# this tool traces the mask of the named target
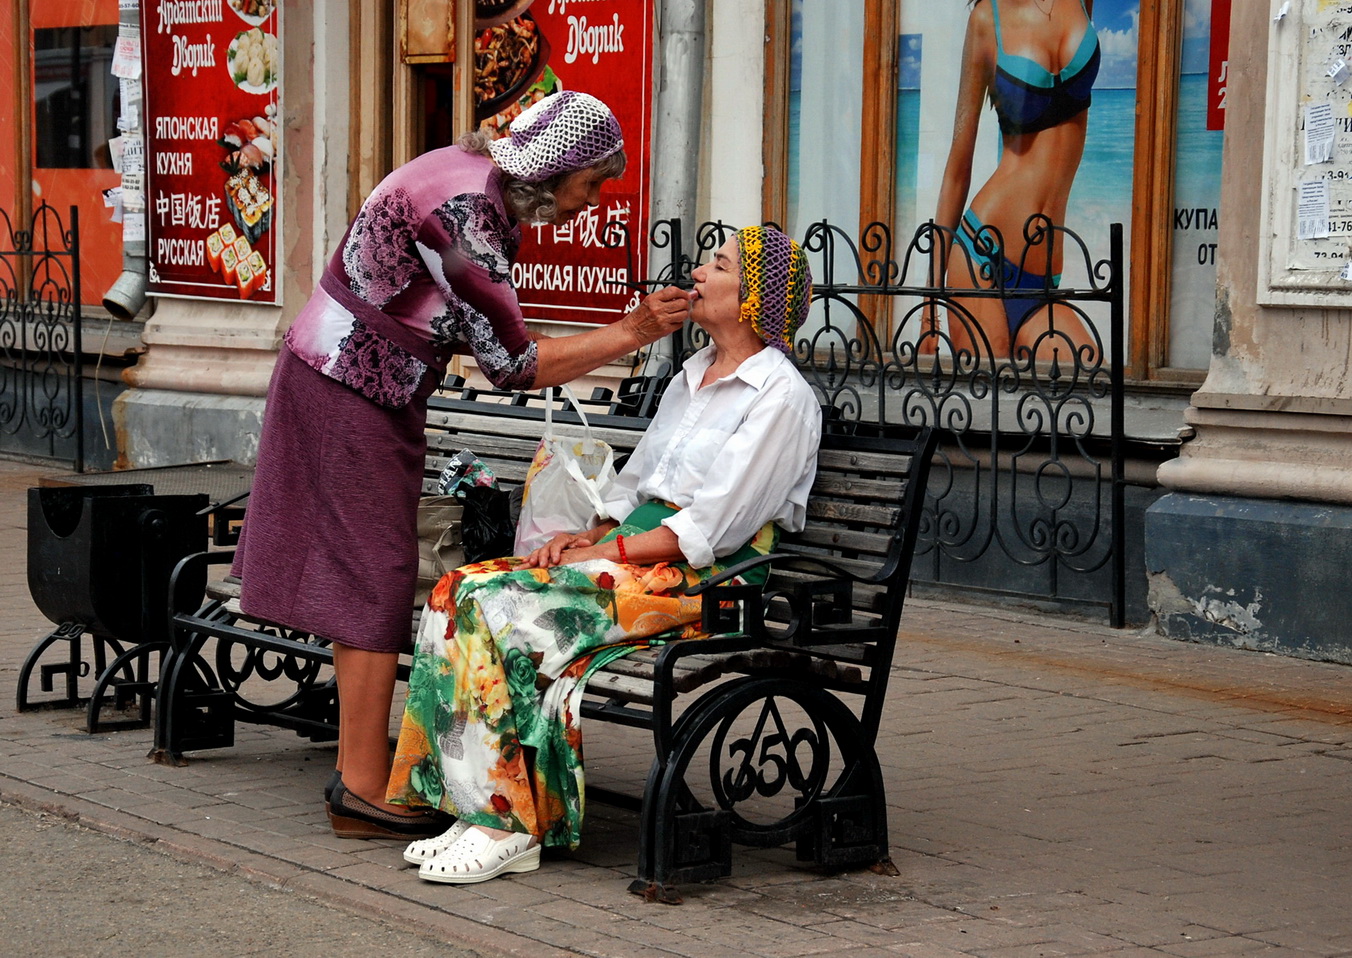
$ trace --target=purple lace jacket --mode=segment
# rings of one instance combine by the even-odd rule
[[[528,388],[537,371],[537,346],[529,337],[509,274],[521,235],[502,202],[502,174],[491,161],[453,146],[424,154],[389,174],[366,200],[322,276],[321,283],[286,334],[285,345],[310,366],[387,408],[406,406],[431,368],[441,375],[452,353],[472,353],[485,375],[500,388]]]

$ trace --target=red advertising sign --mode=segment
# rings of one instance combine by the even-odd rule
[[[524,314],[529,319],[595,323],[613,323],[639,302],[639,292],[615,283],[625,281],[631,253],[636,279],[644,276],[648,214],[653,22],[651,0],[529,0],[513,3],[478,2],[476,6],[476,100],[481,128],[492,135],[504,135],[511,119],[532,102],[559,89],[594,94],[612,109],[623,131],[628,164],[623,177],[604,186],[600,206],[582,211],[566,225],[523,226],[523,244],[512,276]],[[612,248],[606,241],[623,229],[629,242]]]
[[[276,0],[160,0],[141,3],[146,154],[146,203],[149,291],[157,295],[279,303],[281,285],[276,278],[280,208],[280,14]]]
[[[1207,116],[1207,130],[1223,130],[1226,105],[1228,64],[1228,44],[1231,14],[1231,0],[1212,0],[1211,8]]]

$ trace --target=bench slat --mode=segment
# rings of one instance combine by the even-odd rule
[[[806,551],[810,548],[876,555],[885,555],[891,540],[890,534],[858,531],[836,525],[812,521],[801,532],[782,535],[779,548],[784,551]]]
[[[912,457],[891,452],[885,452],[856,449],[843,449],[824,447],[818,453],[819,470],[855,472],[902,477],[911,475],[914,470]]]
[[[768,646],[744,652],[712,655],[695,655],[678,659],[673,680],[675,692],[688,692],[726,675],[757,669],[786,669],[844,684],[857,684],[864,680],[857,664],[842,665],[835,659],[791,647]],[[589,693],[646,705],[652,705],[657,650],[643,650],[613,661],[594,673],[586,686]]]
[[[894,479],[867,479],[852,475],[819,472],[812,486],[811,495],[821,497],[829,497],[868,502],[892,501],[898,489],[898,482]]]
[[[602,695],[624,701],[651,706],[654,700],[654,687],[651,678],[637,678],[615,672],[606,667],[593,674],[587,684],[587,691],[595,695]]]
[[[489,441],[511,440],[515,443],[522,443],[529,446],[532,454],[543,433],[543,423],[505,419],[486,421],[482,415],[465,414],[455,415],[429,410],[427,425],[429,440],[434,436],[453,443],[457,437],[481,437]],[[641,438],[646,421],[636,420],[635,428],[629,429],[594,426],[591,431],[593,437],[605,441],[618,450],[632,450]],[[559,436],[582,438],[583,432],[580,426],[566,425],[555,430]],[[503,431],[503,425],[510,425],[510,431]]]
[[[891,506],[875,506],[817,499],[809,499],[807,506],[807,515],[812,518],[840,522],[856,523],[889,528],[894,527],[899,518],[899,509]]]

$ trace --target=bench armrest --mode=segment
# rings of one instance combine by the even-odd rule
[[[176,617],[181,614],[192,614],[200,609],[205,595],[207,580],[207,566],[223,564],[233,561],[234,550],[199,552],[186,555],[177,562],[170,575],[168,593],[168,634],[176,645]]]
[[[686,595],[697,596],[704,592],[727,583],[732,579],[754,569],[767,565],[776,564],[781,568],[822,573],[833,579],[839,579],[851,582],[860,581],[859,577],[828,561],[795,553],[769,553],[731,566],[701,582],[687,591]]]
[[[702,630],[713,635],[740,633],[760,641],[771,640],[810,645],[814,628],[849,625],[853,618],[853,585],[860,578],[830,562],[796,554],[772,553],[734,565],[688,590],[688,596],[707,596],[702,604]],[[789,589],[765,591],[761,586],[729,583],[731,579],[747,571],[775,562],[779,567],[827,574],[793,583]],[[766,626],[764,613],[770,602],[778,598],[786,600],[790,613],[787,622],[772,635]]]

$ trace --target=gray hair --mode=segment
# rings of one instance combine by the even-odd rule
[[[537,183],[523,181],[504,172],[504,199],[509,211],[520,221],[527,224],[550,222],[559,213],[554,193],[567,178],[578,170],[562,172]],[[587,169],[593,169],[606,179],[617,178],[623,175],[627,164],[626,154],[622,149]],[[462,135],[456,143],[467,152],[491,158],[488,145],[491,141],[487,135],[477,130]]]

